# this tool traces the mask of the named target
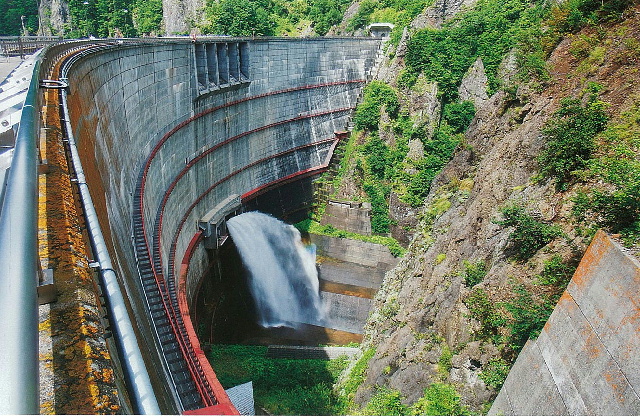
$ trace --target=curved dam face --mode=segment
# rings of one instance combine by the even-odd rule
[[[215,240],[215,221],[243,205],[262,208],[279,214],[307,209],[311,193],[308,181],[297,188],[292,183],[323,171],[337,142],[336,133],[344,130],[381,45],[378,39],[313,39],[299,40],[265,39],[252,40],[225,38],[193,42],[171,42],[112,46],[87,53],[72,65],[69,72],[69,104],[73,127],[93,198],[117,272],[126,291],[135,318],[161,405],[169,413],[203,406],[187,400],[165,382],[173,371],[162,353],[162,338],[149,312],[150,296],[143,276],[149,269],[173,297],[182,263],[186,261],[189,269],[181,288],[186,304],[193,304],[200,280],[208,266],[205,244],[198,244],[212,226]],[[280,191],[264,194],[275,187]]]

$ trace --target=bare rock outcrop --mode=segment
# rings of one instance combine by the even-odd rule
[[[39,24],[38,35],[43,36],[55,36],[64,34],[65,26],[69,24],[70,18],[68,2],[65,0],[41,0],[38,8],[39,20]]]
[[[188,33],[199,24],[201,23],[204,15],[203,11],[205,4],[205,0],[163,0],[163,18],[165,29],[165,33],[169,35],[178,34],[184,34]]]
[[[473,6],[477,0],[436,0],[436,2],[417,17],[411,24],[411,28],[416,29],[420,29],[429,27],[434,28],[440,28],[442,24],[453,17],[463,9]]]
[[[469,69],[463,78],[460,86],[458,90],[460,100],[464,101],[467,100],[473,102],[476,108],[481,107],[489,98],[487,93],[488,85],[488,79],[486,75],[482,59],[479,57]]]

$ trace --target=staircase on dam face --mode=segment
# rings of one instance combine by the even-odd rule
[[[143,226],[143,219],[141,209],[141,192],[136,192],[134,197],[133,224],[134,245],[141,282],[145,295],[150,314],[155,327],[161,349],[176,392],[185,410],[191,410],[203,407],[201,396],[193,380],[180,345],[176,337],[174,327],[167,313],[167,305],[171,300],[164,287],[161,292],[160,288],[166,283],[158,280],[154,268],[159,266],[152,264]],[[142,172],[137,183],[136,190],[140,189],[142,182]]]

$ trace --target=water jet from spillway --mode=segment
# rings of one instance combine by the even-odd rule
[[[230,219],[227,224],[231,236],[249,273],[249,286],[257,308],[259,324],[264,327],[295,326],[299,323],[322,325],[326,314],[326,309],[320,297],[318,276],[315,261],[315,254],[302,244],[300,232],[294,227],[266,214],[258,212],[248,212]]]

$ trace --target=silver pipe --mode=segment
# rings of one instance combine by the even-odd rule
[[[36,142],[38,130],[37,96],[40,60],[37,59],[21,116],[12,163],[10,168],[5,196],[0,213],[0,316],[2,320],[0,335],[0,414],[39,414],[39,375],[37,277],[38,269],[37,232],[37,153]]]
[[[62,107],[65,121],[66,137],[68,138],[72,162],[76,176],[95,258],[100,266],[100,274],[104,292],[108,300],[109,314],[114,327],[115,337],[119,351],[123,359],[124,371],[136,414],[161,414],[160,409],[152,387],[149,375],[146,368],[116,275],[114,271],[88,187],[82,167],[71,125],[67,102],[67,91],[62,89]]]

